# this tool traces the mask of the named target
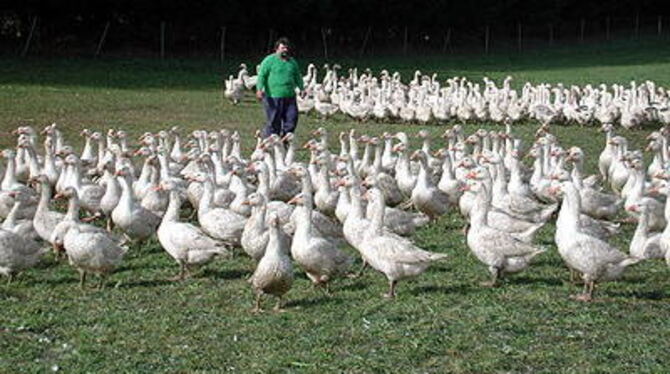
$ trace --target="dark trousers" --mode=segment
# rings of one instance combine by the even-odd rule
[[[267,137],[272,134],[276,134],[282,137],[286,134],[294,132],[297,125],[298,117],[297,101],[295,97],[283,98],[274,98],[266,96],[263,100],[263,105],[266,115],[267,121],[263,133],[263,137]]]

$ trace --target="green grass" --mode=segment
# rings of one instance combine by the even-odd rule
[[[470,254],[460,230],[464,221],[453,213],[417,233],[415,240],[423,248],[452,255],[413,281],[401,282],[395,302],[380,298],[387,285],[383,276],[370,270],[362,279],[340,279],[333,284],[333,297],[312,288],[301,272],[288,296],[287,313],[251,315],[253,295],[245,279],[252,269],[252,260],[242,256],[209,264],[193,278],[176,284],[164,280],[177,273],[177,267],[156,241],[132,250],[103,291],[79,290],[76,273],[70,266],[47,257],[39,267],[23,273],[15,284],[0,285],[0,372],[44,372],[56,365],[65,372],[436,372],[471,373],[494,372],[665,372],[670,365],[668,354],[670,270],[662,262],[647,262],[630,269],[621,281],[600,285],[596,302],[584,304],[571,301],[567,296],[577,291],[553,246],[553,224],[544,228],[536,241],[551,248],[529,270],[509,278],[500,289],[484,289],[477,285],[488,277],[486,269]],[[84,127],[95,129],[121,128],[136,136],[177,124],[184,129],[229,127],[242,131],[247,152],[253,141],[251,134],[264,121],[260,107],[250,96],[237,108],[221,100],[220,76],[236,70],[209,61],[88,60],[9,60],[0,61],[0,131],[8,131],[22,123],[40,127],[55,121],[67,129],[68,140],[80,145],[77,134]],[[592,46],[511,55],[396,58],[343,61],[347,66],[400,69],[407,80],[416,67],[427,73],[438,71],[442,79],[455,75],[478,79],[485,75],[497,80],[511,73],[517,82],[612,83],[651,79],[666,87],[670,81],[670,61],[660,42],[646,41],[639,44],[625,43],[596,48]],[[394,124],[357,124],[341,116],[325,122],[313,116],[302,116],[298,136],[305,141],[308,130],[324,125],[334,133],[354,127],[371,134],[402,130],[414,133],[420,128]],[[587,153],[589,171],[593,172],[604,139],[594,128],[554,126],[553,131],[564,146],[580,145]],[[649,129],[619,132],[640,148]],[[528,141],[537,124],[529,123],[517,125],[514,131]],[[633,226],[612,242],[622,249],[627,249]],[[13,146],[13,138],[1,136],[1,147]],[[465,127],[468,132],[492,124],[472,124]],[[433,135],[443,132],[444,126],[428,126]]]

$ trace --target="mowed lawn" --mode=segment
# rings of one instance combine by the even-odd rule
[[[422,248],[451,255],[416,279],[400,283],[396,301],[381,298],[388,284],[381,274],[369,270],[362,278],[336,280],[331,297],[314,288],[297,268],[294,287],[287,295],[287,313],[250,314],[254,297],[246,280],[253,268],[253,261],[242,255],[209,264],[185,282],[167,282],[179,269],[155,239],[143,247],[133,247],[104,290],[79,289],[77,271],[48,255],[38,267],[25,272],[11,285],[0,284],[0,372],[197,372],[436,372],[471,373],[494,372],[667,372],[670,367],[670,269],[662,262],[646,262],[629,269],[621,281],[599,285],[594,303],[576,303],[567,297],[581,288],[568,282],[568,273],[555,249],[553,223],[543,228],[536,242],[549,248],[526,272],[508,277],[500,288],[486,289],[478,284],[488,278],[488,270],[469,253],[462,232],[463,221],[455,211],[417,233],[414,239]],[[246,155],[254,144],[253,133],[263,122],[262,110],[250,93],[238,107],[222,100],[222,76],[236,73],[239,61],[254,65],[262,56],[232,59],[223,67],[214,61],[86,59],[0,59],[0,147],[12,147],[16,141],[7,133],[23,123],[39,128],[56,121],[65,131],[69,143],[81,147],[80,129],[126,129],[135,143],[140,134],[178,125],[182,130],[230,128],[240,130]],[[641,41],[504,55],[436,56],[410,58],[339,59],[343,67],[399,70],[407,82],[416,68],[427,74],[437,72],[441,81],[456,75],[479,81],[484,75],[499,82],[507,75],[513,75],[516,88],[526,81],[572,84],[628,83],[650,79],[666,87],[670,86],[670,57],[663,41]],[[302,116],[297,135],[301,143],[309,138],[309,131],[323,125],[330,130],[333,150],[338,132],[355,127],[362,133],[378,135],[387,130],[414,133],[423,127],[403,124],[357,123],[340,115],[325,122],[314,115]],[[577,145],[586,150],[588,171],[592,173],[605,140],[595,127],[553,126],[552,131],[565,147]],[[629,139],[633,147],[640,148],[652,126],[641,130],[616,131]],[[530,144],[537,123],[516,124],[513,131]],[[626,251],[635,226],[629,224],[613,244]],[[453,123],[424,126],[436,136],[436,148],[442,145],[437,136]],[[466,124],[466,131],[502,128],[494,123]],[[312,60],[301,57],[303,68]]]

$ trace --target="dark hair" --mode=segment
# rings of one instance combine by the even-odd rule
[[[291,48],[291,44],[288,38],[286,37],[280,37],[275,43],[274,47],[275,51],[279,46],[281,44],[283,44],[288,47]]]

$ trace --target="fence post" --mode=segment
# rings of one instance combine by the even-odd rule
[[[325,28],[322,27],[321,30],[322,40],[324,52],[324,59],[328,59],[327,41]]]
[[[106,39],[107,34],[110,26],[110,22],[108,21],[106,24],[102,34],[95,52],[95,57],[98,57],[100,53]]]
[[[160,26],[160,58],[164,60],[165,54],[165,30],[166,26],[165,21],[161,21]]]
[[[38,18],[36,15],[33,19],[33,20],[29,34],[24,47],[21,54],[21,58],[26,56],[30,46],[36,27]]]
[[[659,15],[657,21],[657,34],[659,37],[662,33],[662,16]]]
[[[405,26],[404,33],[403,53],[404,56],[408,55],[407,54],[408,42],[408,26]]]
[[[582,43],[584,42],[585,26],[585,19],[582,18],[580,22],[580,43]]]
[[[370,24],[367,29],[362,46],[360,51],[359,56],[363,56],[367,43],[372,31],[372,27]]]
[[[485,32],[485,54],[488,54],[489,52],[489,46],[490,30],[490,26],[488,25],[486,25]]]
[[[220,49],[220,57],[221,63],[223,63],[225,58],[225,46],[226,38],[225,40],[226,34],[226,26],[222,26],[221,29]]]
[[[451,28],[448,28],[448,29],[444,37],[443,53],[446,53],[448,47],[451,52]]]
[[[634,36],[636,40],[639,36],[639,12],[636,14],[635,21]]]
[[[522,36],[522,25],[520,21],[518,24],[518,49],[520,53],[522,50],[523,41]]]
[[[273,41],[274,31],[273,29],[269,29],[268,32],[268,39],[265,52],[264,50],[263,53],[263,54],[267,53],[269,51],[273,50]]]
[[[606,18],[606,40],[609,41],[610,39],[610,18],[608,15]]]
[[[554,40],[554,31],[553,24],[549,24],[549,45],[552,46],[553,46]]]

